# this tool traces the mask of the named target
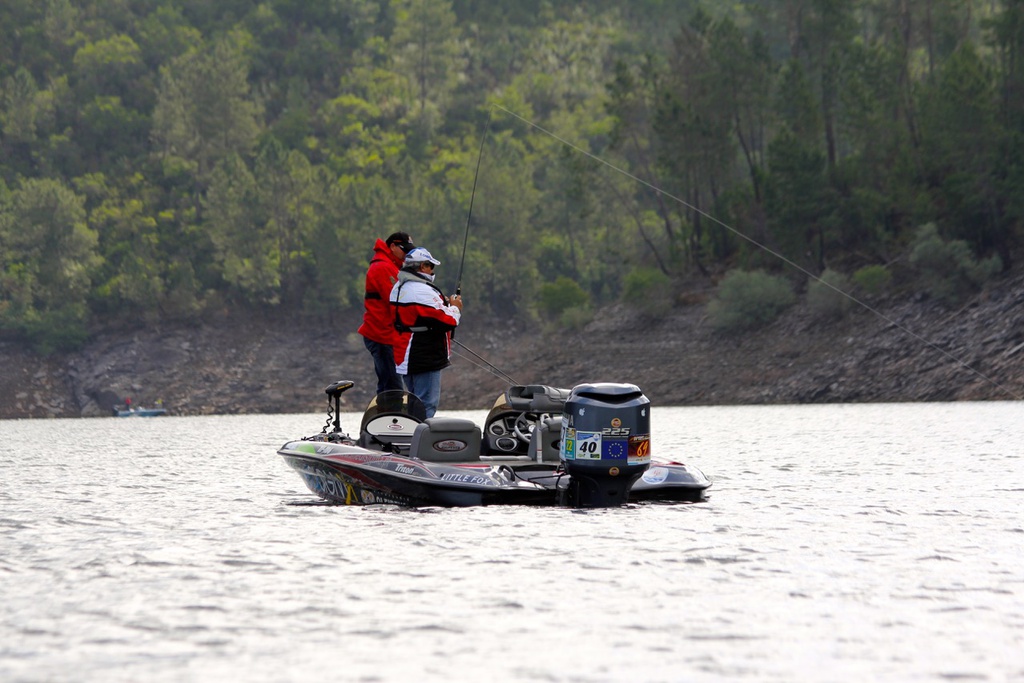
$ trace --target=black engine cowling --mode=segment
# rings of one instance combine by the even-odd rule
[[[575,386],[566,401],[562,419],[560,458],[571,479],[569,487],[565,490],[563,504],[578,507],[610,507],[628,503],[629,489],[650,465],[650,400],[633,384],[599,383]]]

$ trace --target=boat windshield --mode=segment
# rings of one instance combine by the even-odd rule
[[[426,420],[426,408],[422,401],[414,395],[404,391],[392,390],[377,394],[370,402],[363,415],[361,429],[369,422],[376,417],[387,414],[402,414],[407,415],[421,422]]]

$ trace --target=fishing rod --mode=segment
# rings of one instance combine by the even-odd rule
[[[576,145],[553,132],[496,103],[492,103],[492,108],[496,108],[572,149],[655,192],[672,200],[698,214],[758,248],[768,253],[812,279],[836,292],[877,316],[884,321],[919,341],[1008,395],[1018,400],[1024,400],[1023,396],[1004,386],[938,346],[854,296],[834,286],[783,255],[701,209],[637,176]]]
[[[488,109],[488,116],[484,131],[480,143],[477,162],[472,187],[470,204],[468,210],[464,240],[455,293],[461,296],[461,285],[468,242],[468,238],[472,213],[482,157],[485,142],[488,136],[493,106]]]
[[[466,356],[456,353],[461,357],[477,367],[488,371],[495,376],[507,382],[511,385],[520,385],[517,381],[475,352],[464,344],[454,339],[452,341],[457,345],[479,360],[483,365],[477,363]]]

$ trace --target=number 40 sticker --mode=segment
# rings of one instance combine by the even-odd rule
[[[576,459],[591,459],[600,460],[602,455],[602,436],[600,432],[577,432],[577,446]]]

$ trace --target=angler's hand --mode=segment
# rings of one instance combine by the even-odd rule
[[[458,308],[461,312],[463,308],[463,303],[461,295],[457,294],[453,294],[450,298],[450,304]]]

